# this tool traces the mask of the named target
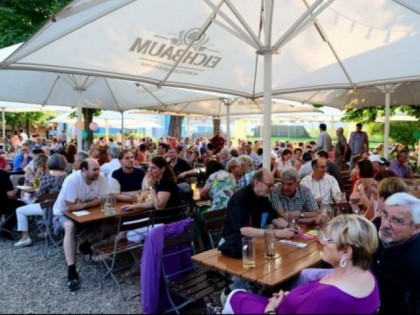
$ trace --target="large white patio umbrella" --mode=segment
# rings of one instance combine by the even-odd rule
[[[416,0],[335,0],[177,0],[105,0],[101,1],[79,0],[73,2],[58,13],[29,41],[5,61],[3,67],[100,75],[139,81],[153,84],[197,89],[236,95],[251,98],[264,97],[264,152],[269,152],[270,141],[271,95],[324,89],[353,88],[391,84],[420,80],[420,64],[418,60],[420,41],[420,3]],[[269,167],[269,154],[264,154],[264,166]]]
[[[218,99],[219,96],[212,95],[189,90],[168,87],[160,88],[147,84],[125,80],[72,73],[62,73],[46,71],[42,71],[7,69],[0,69],[0,101],[19,103],[21,107],[26,108],[37,104],[40,109],[41,105],[68,106],[76,107],[79,126],[82,121],[82,108],[89,108],[118,111],[122,113],[129,110],[140,108],[144,106],[151,106],[169,104],[173,102],[185,102],[197,100],[205,100]],[[22,44],[18,44],[0,50],[0,60],[4,60]],[[78,150],[82,150],[82,133],[78,131]],[[124,129],[123,122],[120,129]]]

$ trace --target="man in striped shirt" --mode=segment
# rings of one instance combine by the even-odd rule
[[[331,203],[333,202],[333,198],[340,190],[339,184],[335,178],[327,173],[327,165],[325,159],[316,158],[312,162],[312,174],[306,176],[302,179],[301,184],[309,188],[315,198],[318,205]]]

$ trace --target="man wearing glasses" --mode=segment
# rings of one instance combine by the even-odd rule
[[[420,228],[420,200],[407,193],[396,193],[389,197],[385,203],[385,210],[382,211],[380,216],[373,221],[377,227],[380,223],[379,232],[379,246],[373,258],[373,266],[372,270],[378,280],[381,304],[380,309],[380,314],[420,314],[420,238],[419,234]]]
[[[278,224],[279,220],[279,216],[269,201],[268,197],[274,185],[274,178],[271,172],[264,168],[255,172],[251,183],[235,193],[229,201],[227,208],[227,216],[222,231],[222,239],[232,234],[240,234],[253,237],[264,237],[264,231],[261,227],[272,223],[278,227],[284,227],[284,225]],[[276,237],[281,238],[290,238],[295,236],[293,229],[280,229],[276,230]]]

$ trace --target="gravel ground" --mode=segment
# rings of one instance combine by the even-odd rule
[[[75,292],[69,292],[67,288],[67,269],[62,248],[47,259],[44,254],[44,240],[32,237],[34,244],[28,247],[14,248],[13,241],[0,238],[0,313],[42,313],[53,314],[62,313],[85,314],[91,313],[100,314],[141,314],[141,306],[139,292],[139,276],[132,276],[124,279],[122,286],[125,297],[137,296],[122,303],[116,284],[108,276],[101,288],[102,268],[101,264],[89,262],[81,255],[77,255],[77,267],[81,280],[81,289]],[[204,307],[198,305],[183,309],[183,313],[205,313]]]

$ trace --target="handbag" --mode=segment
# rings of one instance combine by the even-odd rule
[[[222,244],[218,246],[218,250],[220,250],[222,254],[233,258],[238,258],[238,259],[242,258],[242,234],[238,233],[234,233],[223,237],[224,241]]]

